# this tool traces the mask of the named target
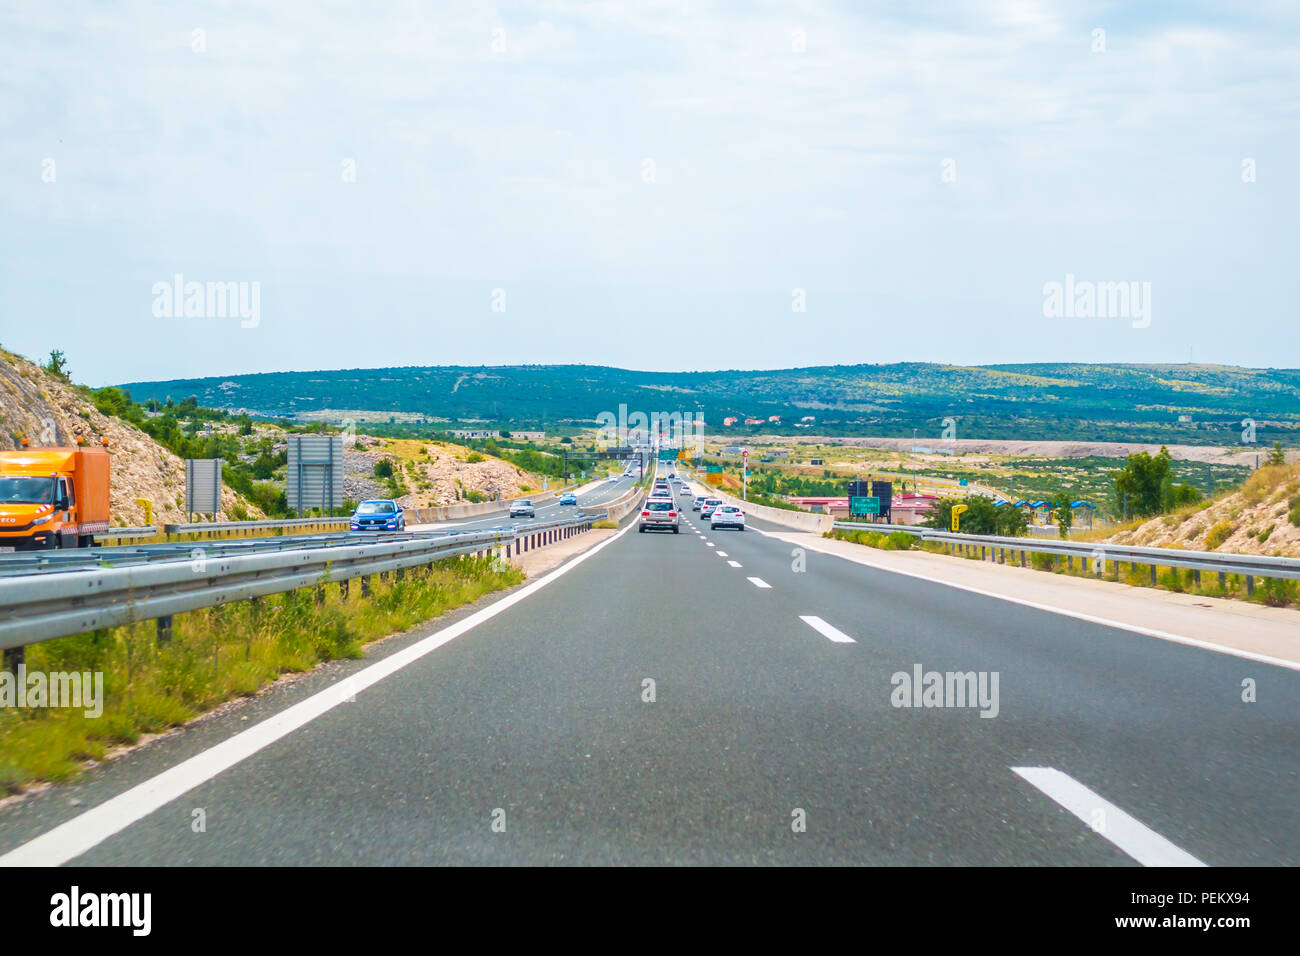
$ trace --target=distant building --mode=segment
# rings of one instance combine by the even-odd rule
[[[724,427],[729,427],[735,425],[739,421],[738,417],[730,416],[723,419],[723,423]]]
[[[812,422],[816,421],[815,416],[809,415],[807,416],[803,416],[801,419],[802,422]]]
[[[723,447],[723,454],[737,456],[741,455],[744,447],[737,445],[731,445]]]
[[[771,423],[780,424],[782,420],[782,416],[778,415],[774,415],[768,417],[767,421]]]
[[[746,418],[743,422],[747,425],[761,425],[765,424],[765,420],[760,418]]]
[[[453,437],[468,439],[483,439],[499,437],[499,432],[492,430],[454,430],[450,433]]]
[[[771,459],[788,459],[790,455],[789,451],[785,450],[774,450],[769,453]]]

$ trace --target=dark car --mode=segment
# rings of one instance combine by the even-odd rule
[[[394,500],[388,499],[364,500],[358,504],[350,519],[350,529],[354,531],[388,530],[405,531],[405,519],[403,510]]]

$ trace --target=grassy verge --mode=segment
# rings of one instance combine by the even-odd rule
[[[329,659],[360,657],[366,643],[413,626],[524,579],[518,568],[494,565],[491,559],[464,557],[438,562],[426,576],[408,572],[403,580],[372,578],[371,595],[363,598],[359,582],[353,581],[345,600],[338,584],[324,585],[325,601],[318,605],[310,591],[267,597],[256,603],[245,601],[175,616],[172,642],[158,646],[152,621],[57,639],[29,647],[26,657],[27,672],[104,672],[103,713],[97,718],[86,717],[82,709],[6,708],[0,711],[0,792],[13,792],[34,781],[61,781],[78,773],[85,761],[102,759],[111,748],[185,722],[229,699],[252,694],[286,673],[306,671]]]
[[[1133,587],[1146,587],[1201,596],[1243,600],[1275,607],[1300,606],[1300,581],[1256,577],[1254,594],[1249,594],[1245,575],[1226,574],[1221,584],[1216,573],[1204,573],[1198,586],[1194,570],[1157,566],[1156,582],[1152,584],[1149,565],[1121,563],[1108,561],[1104,580],[1124,583]],[[921,542],[906,532],[890,533],[834,530],[822,536],[886,550],[923,550],[929,553],[948,554],[941,542]],[[1097,578],[1093,571],[1084,569],[1082,560],[1069,561],[1063,556],[1044,554],[1028,554],[1028,568],[1076,577]],[[951,556],[974,560],[984,560],[976,550],[969,554],[956,553]]]

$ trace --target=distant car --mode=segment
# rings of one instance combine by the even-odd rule
[[[716,530],[721,527],[733,527],[741,531],[745,531],[745,515],[737,506],[720,505],[713,510],[710,517],[711,528]]]
[[[679,533],[679,520],[676,505],[671,499],[651,497],[646,500],[641,509],[638,530],[642,534],[647,528],[659,530],[670,530],[675,534]]]
[[[510,518],[519,517],[536,517],[535,508],[532,501],[528,499],[521,499],[513,502],[510,507],[509,514]]]
[[[612,483],[620,480],[619,475],[615,474],[610,474],[607,480]]]
[[[722,505],[721,500],[716,498],[706,498],[703,502],[700,510],[701,518],[709,518],[717,507]]]
[[[700,511],[704,500],[702,497],[694,497],[692,500],[692,504],[691,506],[693,511]]]
[[[562,506],[567,505],[577,505],[577,495],[571,492],[561,494],[558,504]]]
[[[403,509],[393,500],[389,499],[362,500],[357,506],[350,519],[350,529],[354,531],[389,530],[405,531],[405,521]]]

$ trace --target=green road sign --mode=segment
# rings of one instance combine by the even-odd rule
[[[721,474],[724,468],[720,465],[706,465],[706,473],[711,474]]]
[[[852,496],[849,503],[851,515],[880,515],[880,497]]]
[[[962,478],[959,482],[959,487],[968,487],[968,479]]]

